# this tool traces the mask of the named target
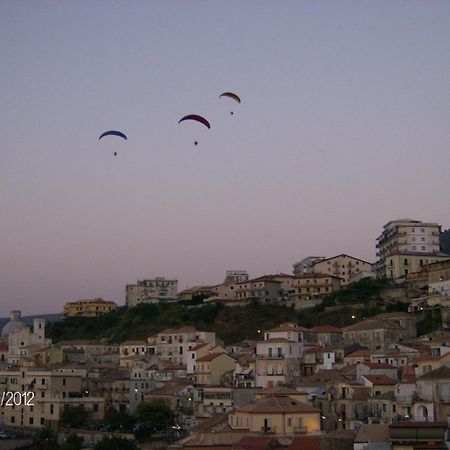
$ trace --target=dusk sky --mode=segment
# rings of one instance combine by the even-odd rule
[[[0,124],[1,146],[0,181],[0,316],[8,315],[11,309],[21,309],[24,315],[61,312],[66,301],[98,297],[124,304],[125,285],[144,277],[165,276],[179,279],[179,290],[195,284],[221,283],[227,269],[246,269],[251,276],[291,271],[293,262],[310,255],[332,256],[343,252],[374,262],[375,240],[388,220],[409,217],[450,226],[450,5],[449,1],[292,1],[168,1],[60,1],[0,1],[0,6]],[[178,123],[179,118],[189,113],[203,114],[211,123],[211,131],[197,123]],[[114,136],[98,140],[99,134],[110,129],[126,132],[128,142]],[[241,105],[219,95],[226,90],[236,92],[242,99]]]

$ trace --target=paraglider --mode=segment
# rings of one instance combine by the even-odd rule
[[[240,97],[236,94],[232,92],[223,92],[219,97],[219,98],[226,97],[230,98],[234,100],[238,103],[241,103],[241,101]],[[232,115],[235,113],[232,111],[229,113]]]
[[[127,136],[123,133],[119,131],[112,130],[104,132],[100,135],[99,140],[106,136],[117,136],[122,138],[125,140],[127,140]],[[117,156],[117,152],[114,152],[114,156]]]
[[[185,121],[190,120],[196,121],[207,127],[209,130],[211,127],[211,126],[208,120],[203,117],[199,115],[193,114],[189,114],[191,115],[187,115],[181,118],[178,123],[181,124],[181,122]],[[194,141],[194,145],[197,146],[198,144],[198,140]]]
[[[207,127],[209,129],[212,127],[208,121],[208,120],[201,116],[193,114],[189,114],[191,115],[187,115],[180,119],[179,122],[180,123],[186,120],[192,120],[197,121],[201,123]]]

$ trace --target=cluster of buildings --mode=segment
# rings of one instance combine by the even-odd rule
[[[371,262],[346,254],[340,254],[332,257],[316,256],[309,256],[295,263],[291,274],[279,273],[250,278],[246,271],[238,270],[227,271],[223,282],[215,285],[194,286],[178,292],[178,280],[161,277],[139,280],[135,283],[125,285],[125,305],[129,308],[144,304],[175,302],[202,298],[207,302],[223,302],[229,306],[238,305],[251,301],[282,303],[300,309],[309,308],[316,305],[327,295],[364,278],[386,278],[415,288],[418,282],[432,284],[432,292],[446,295],[449,291],[450,230],[442,232],[442,226],[437,223],[408,219],[391,220],[385,224],[380,235],[376,240],[377,262]],[[64,309],[64,317],[73,316],[93,317],[112,311],[118,307],[116,303],[97,298],[67,303]]]
[[[190,433],[178,443],[179,448],[237,448],[249,439],[269,448],[294,448],[307,438],[321,440],[330,435],[350,430],[355,441],[356,432],[369,434],[378,427],[383,427],[386,446],[403,427],[414,427],[425,434],[438,422],[444,436],[450,414],[450,330],[417,337],[415,312],[386,313],[340,328],[331,325],[306,328],[292,322],[283,323],[272,329],[262,330],[258,341],[247,340],[227,346],[212,332],[200,331],[191,326],[164,330],[146,339],[110,344],[103,341],[76,340],[53,343],[45,337],[45,322],[36,319],[31,329],[22,323],[19,311],[14,311],[1,333],[0,350],[0,384],[5,391],[25,391],[33,393],[33,406],[22,405],[1,408],[0,422],[3,426],[34,428],[49,426],[57,428],[64,408],[81,405],[91,412],[93,421],[101,421],[109,407],[133,414],[139,402],[162,398],[173,410],[181,427]]]
[[[387,277],[408,294],[409,312],[391,312],[361,320],[352,315],[353,323],[345,328],[330,325],[305,328],[293,322],[283,323],[272,329],[262,329],[258,340],[247,340],[226,346],[215,333],[195,329],[191,326],[163,330],[144,339],[111,344],[104,341],[72,340],[53,343],[45,335],[45,321],[36,318],[31,329],[23,323],[17,310],[0,333],[0,385],[3,391],[33,392],[33,406],[1,407],[0,426],[34,428],[46,426],[58,428],[64,407],[81,405],[91,412],[93,421],[102,421],[107,410],[111,408],[133,414],[140,402],[162,398],[174,412],[179,426],[189,434],[177,443],[179,449],[298,449],[317,450],[339,446],[336,442],[345,441],[345,449],[362,450],[369,446],[375,450],[404,449],[446,449],[447,424],[450,416],[450,335],[444,313],[442,330],[418,337],[416,323],[425,309],[445,306],[450,297],[450,258],[440,243],[443,234],[438,224],[405,219],[388,222],[377,240],[378,260],[373,263],[345,254],[327,258],[314,255],[294,264],[293,273],[266,275],[251,279],[245,271],[228,271],[223,283],[212,286],[199,286],[178,292],[177,281],[160,278],[140,280],[126,287],[126,304],[130,309],[140,304],[200,299],[206,303],[220,301],[232,306],[254,301],[292,305],[298,309],[314,306],[325,296],[363,278]],[[116,310],[117,304],[98,298],[68,303],[63,311],[65,316],[95,317]]]

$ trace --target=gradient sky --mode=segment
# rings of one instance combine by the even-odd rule
[[[97,296],[123,304],[125,284],[143,277],[178,277],[180,290],[189,285],[221,282],[227,269],[247,269],[251,276],[290,270],[292,263],[311,254],[329,256],[344,252],[367,260],[375,260],[375,240],[385,222],[402,216],[438,222],[446,228],[450,226],[450,3],[446,1],[261,1],[124,1],[0,1],[0,9],[0,316],[17,307],[25,314],[60,312],[67,301]],[[177,124],[179,118],[188,113],[201,113],[211,121],[211,131],[195,123]],[[108,138],[98,141],[98,136],[109,128],[124,131],[130,139]],[[228,89],[242,96],[241,106],[217,96]]]

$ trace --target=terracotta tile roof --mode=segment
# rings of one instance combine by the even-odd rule
[[[176,394],[183,390],[187,387],[191,385],[187,379],[175,379],[166,383],[162,388],[158,388],[148,392],[146,395],[148,398],[160,396],[171,396]]]
[[[263,389],[259,394],[266,395],[284,396],[294,395],[298,395],[302,394],[298,391],[294,389],[287,387],[275,386],[277,387],[267,388]]]
[[[446,366],[442,366],[442,367],[436,369],[418,378],[418,380],[437,379],[450,379],[450,368]]]
[[[345,358],[354,357],[362,357],[360,356],[366,357],[370,357],[371,354],[369,350],[358,350],[346,355]]]
[[[319,450],[323,438],[316,436],[302,436],[300,437],[295,437],[292,441],[287,450]]]
[[[231,358],[232,358],[231,356],[227,354],[222,352],[223,353],[215,352],[217,353],[212,353],[204,356],[198,359],[197,358],[197,362],[206,362],[211,361],[219,356],[220,356],[223,354],[225,354]]]
[[[406,329],[394,322],[389,320],[375,319],[367,319],[362,321],[361,321],[351,325],[344,328],[344,331],[348,332],[349,331],[364,331],[380,329],[387,329],[397,331],[402,331]]]
[[[442,358],[439,356],[424,355],[422,356],[418,356],[418,357],[413,359],[412,362],[413,363],[425,362],[430,361],[438,361]]]
[[[331,333],[342,334],[343,332],[343,330],[337,327],[327,325],[325,326],[320,326],[314,327],[308,330],[308,332],[313,333]]]
[[[375,385],[395,385],[396,383],[395,381],[385,375],[363,375],[363,377]]]
[[[238,450],[261,450],[272,449],[277,443],[274,438],[270,437],[254,436],[246,436],[241,438],[237,444],[232,448]]]
[[[201,343],[188,350],[189,351],[196,351],[208,345],[207,343]]]
[[[357,260],[367,264],[373,265],[373,263],[361,259],[350,255],[344,254],[340,254],[338,255],[320,260],[313,264],[313,266],[317,264],[325,261],[329,261],[335,259],[344,257],[348,257],[348,258]]]
[[[397,367],[387,363],[377,363],[369,362],[365,362],[361,364],[363,364],[369,368],[372,369],[397,369]]]
[[[235,409],[237,412],[262,413],[278,413],[301,412],[320,413],[320,410],[312,407],[305,403],[297,401],[287,396],[268,396],[243,406]]]

